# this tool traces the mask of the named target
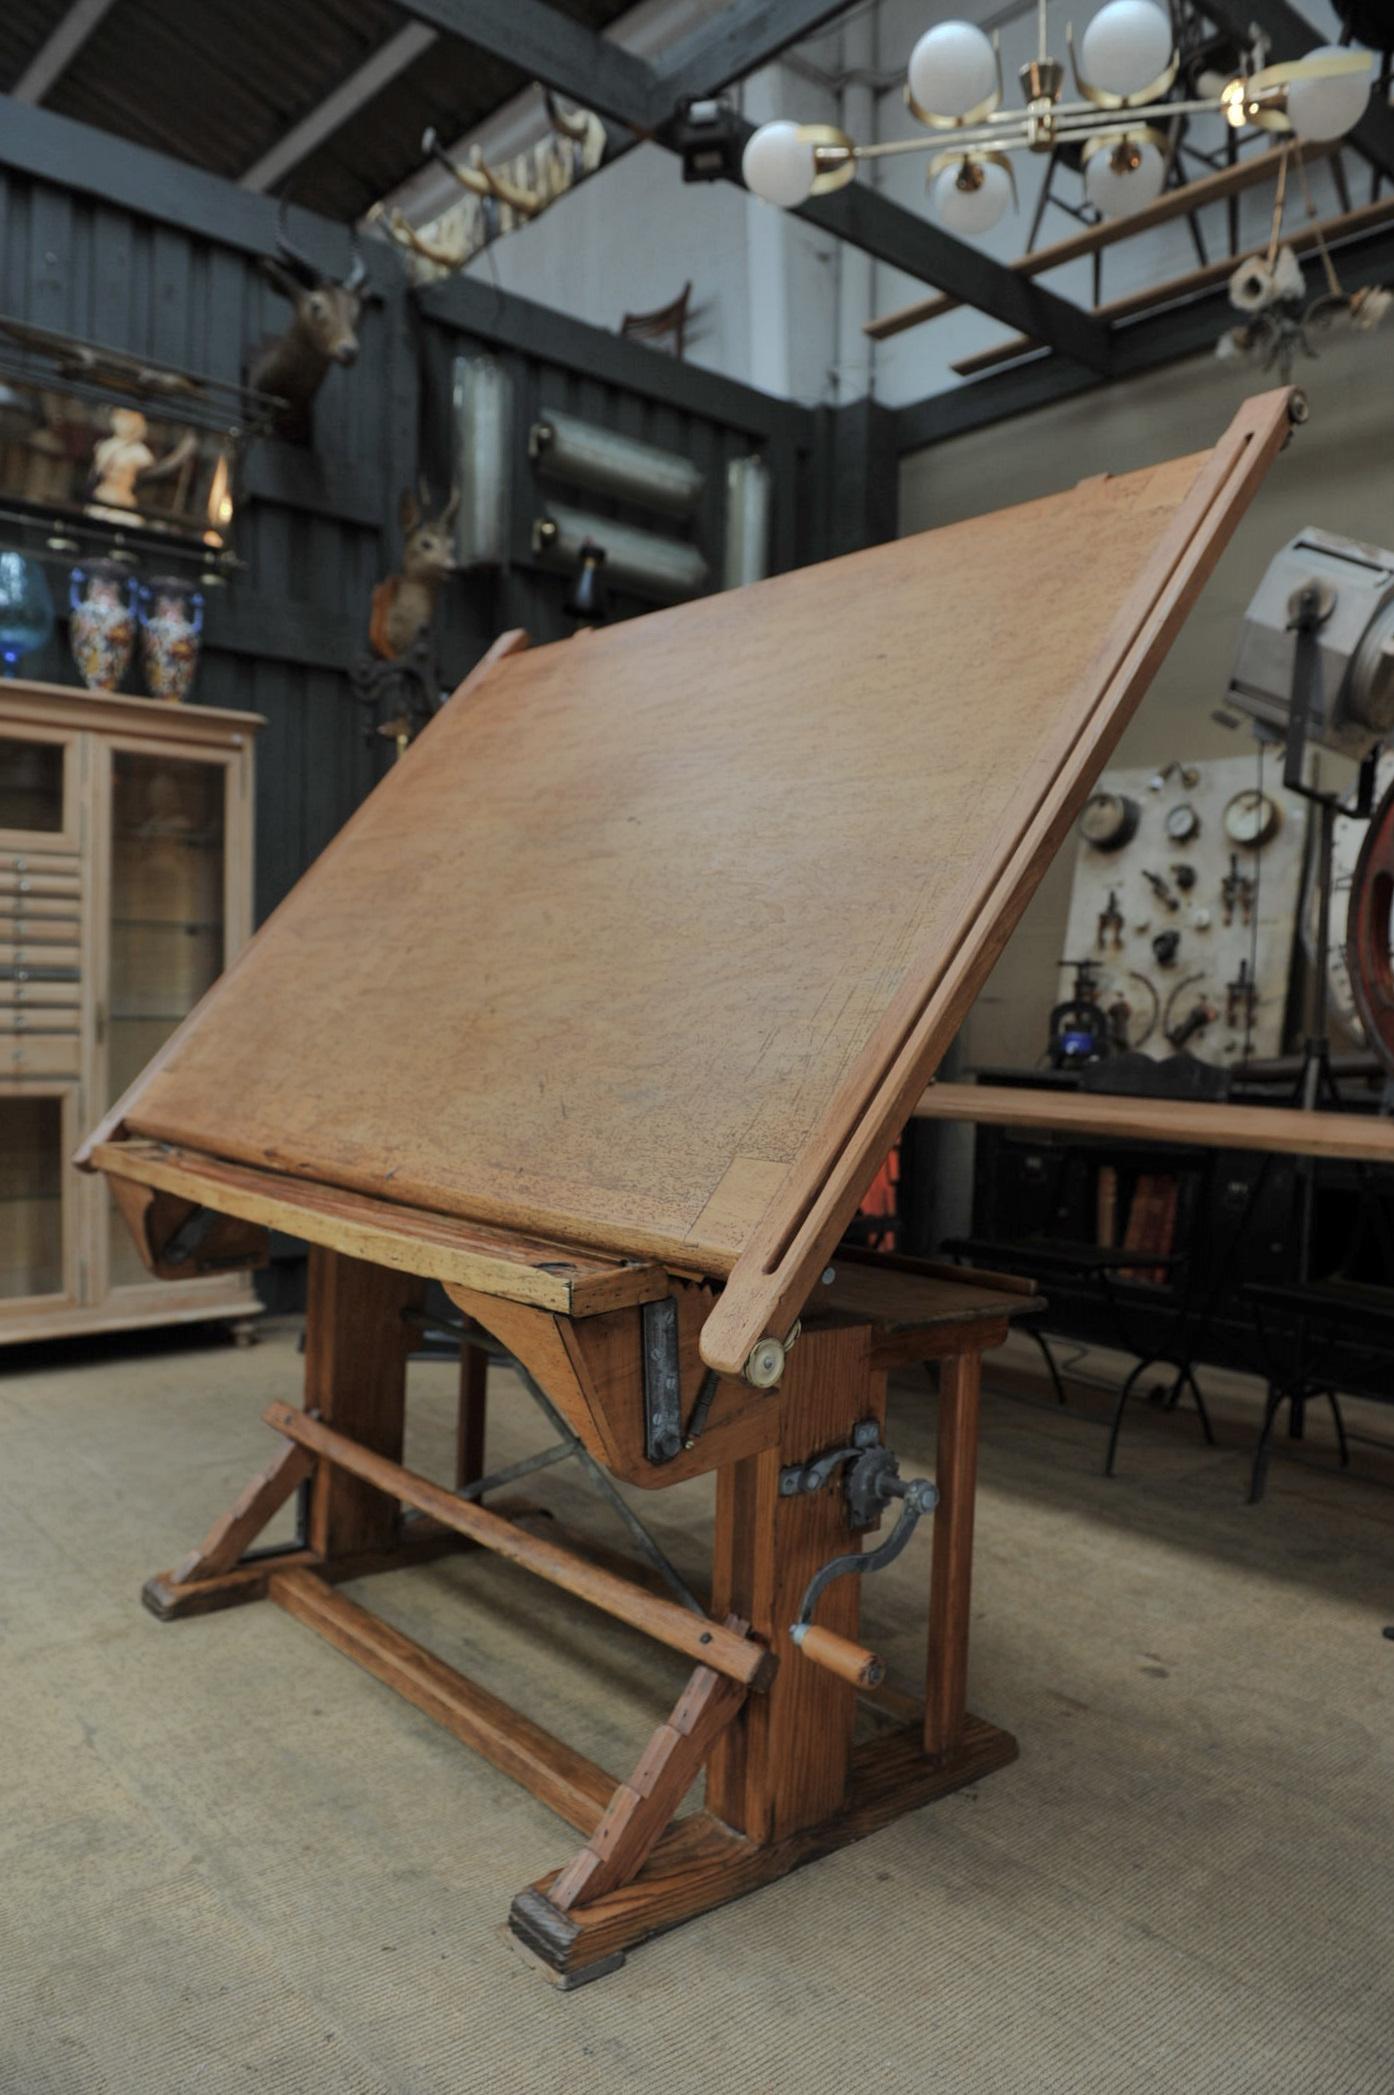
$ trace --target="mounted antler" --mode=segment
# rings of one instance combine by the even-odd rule
[[[318,267],[291,239],[289,229],[289,199],[283,195],[277,202],[277,261],[304,286],[313,287],[322,280],[322,273]]]
[[[248,367],[247,382],[255,389],[275,396],[284,403],[275,420],[276,433],[292,440],[307,441],[311,431],[310,405],[331,364],[351,365],[358,352],[357,326],[368,270],[356,233],[351,231],[351,269],[342,282],[322,271],[290,238],[287,198],[278,201],[276,254],[262,259],[262,268],[275,288],[293,304],[293,318],[284,333],[264,346]]]
[[[462,165],[452,160],[440,145],[437,133],[429,127],[422,137],[422,149],[444,169],[463,189],[476,196],[494,198],[524,218],[532,218],[544,208],[546,199],[490,168],[476,146],[472,151],[470,164]]]
[[[544,89],[544,102],[551,125],[558,134],[580,144],[586,140],[589,128],[588,120],[583,111],[566,111],[550,89]]]
[[[343,289],[348,292],[360,293],[368,278],[368,269],[355,226],[350,228],[351,269],[348,277],[344,280]]]

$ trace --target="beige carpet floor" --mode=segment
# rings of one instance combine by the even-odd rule
[[[8,1360],[0,1387],[0,2090],[5,2095],[505,2095],[544,2090],[771,2095],[874,2089],[888,2095],[1390,2095],[1394,2088],[1394,1642],[1394,1496],[1371,1480],[1279,1459],[1264,1507],[1242,1505],[1246,1444],[1205,1450],[1190,1420],[1137,1412],[1119,1480],[1103,1481],[1098,1422],[1008,1397],[987,1402],[971,1701],[1021,1738],[1020,1763],[773,1887],[639,1950],[622,1971],[568,1997],[547,1988],[500,1935],[511,1894],[569,1853],[576,1838],[527,1796],[270,1605],[162,1627],[136,1604],[141,1578],[177,1559],[267,1454],[259,1408],[299,1385],[293,1331],[283,1327],[249,1351],[198,1341],[138,1354]],[[473,1556],[364,1585],[358,1596],[620,1773],[683,1677],[663,1654],[493,1560]],[[928,1545],[924,1537],[866,1593],[866,1629],[905,1683],[915,1679]],[[696,1484],[646,1498],[647,1513],[685,1570],[702,1577],[709,1489]],[[414,1366],[412,1462],[445,1472],[453,1373]],[[515,1387],[500,1380],[489,1449],[496,1463],[541,1444],[544,1431]],[[931,1466],[933,1400],[909,1383],[895,1395],[894,1436],[910,1470]],[[537,1483],[570,1527],[619,1543],[612,1519],[568,1471]]]

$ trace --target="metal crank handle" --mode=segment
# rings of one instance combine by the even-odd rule
[[[868,1552],[851,1552],[830,1560],[811,1578],[790,1634],[796,1646],[806,1658],[859,1687],[873,1687],[884,1677],[884,1664],[878,1656],[841,1635],[813,1624],[812,1617],[824,1589],[841,1576],[862,1576],[884,1568],[904,1550],[922,1514],[930,1512],[939,1499],[935,1485],[927,1478],[906,1482],[889,1474],[880,1480],[878,1496],[902,1498],[902,1509],[894,1529],[878,1549]]]

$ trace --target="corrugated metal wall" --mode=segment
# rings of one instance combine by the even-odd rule
[[[371,588],[397,562],[399,494],[424,470],[438,490],[448,482],[450,370],[455,354],[491,351],[514,372],[517,407],[513,560],[499,574],[462,577],[450,584],[439,658],[448,683],[462,676],[502,628],[522,624],[539,640],[569,629],[560,609],[565,581],[534,566],[527,540],[533,502],[526,430],[541,406],[559,407],[691,456],[707,476],[702,508],[691,526],[716,578],[721,568],[725,467],[729,458],[763,451],[775,473],[774,564],[782,569],[817,555],[807,525],[816,440],[815,418],[794,407],[470,282],[409,295],[390,252],[372,262],[380,296],[363,311],[357,364],[331,372],[317,401],[313,450],[262,440],[249,458],[234,540],[246,572],[210,597],[197,700],[261,712],[268,722],[259,744],[257,911],[264,916],[340,826],[386,761],[386,749],[370,749],[344,672],[365,644]],[[166,163],[176,225],[95,194],[100,179],[81,167],[71,188],[0,167],[0,313],[220,378],[239,378],[248,348],[283,326],[289,308],[261,277],[246,215],[251,202],[240,192]],[[120,179],[158,198],[160,165],[144,153],[118,163]],[[31,672],[69,683],[75,675],[61,638]],[[314,251],[343,252],[342,232],[321,225]],[[137,153],[89,133],[95,152]],[[206,235],[189,223],[202,212],[211,223]]]

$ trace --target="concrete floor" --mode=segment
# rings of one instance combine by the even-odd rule
[[[1248,1431],[1206,1451],[1188,1420],[1137,1413],[1118,1481],[1100,1479],[1100,1426],[1084,1415],[997,1397],[986,1404],[972,1703],[1020,1736],[1019,1764],[777,1885],[642,1949],[621,1972],[569,1997],[543,1985],[499,1935],[511,1895],[575,1846],[567,1829],[429,1722],[269,1605],[162,1628],[136,1604],[142,1576],[175,1560],[266,1457],[261,1405],[299,1385],[293,1333],[284,1327],[247,1352],[209,1341],[7,1363],[0,1395],[0,2092],[13,2095],[459,2095],[459,2091],[883,2091],[941,2095],[1390,2095],[1394,2088],[1394,1756],[1390,1727],[1394,1554],[1387,1487],[1279,1459],[1262,1509],[1242,1505]],[[358,1597],[622,1773],[683,1677],[655,1648],[480,1556],[365,1585]],[[914,1681],[928,1547],[921,1539],[867,1591],[866,1630],[904,1682]],[[412,1462],[445,1473],[453,1374],[414,1367]],[[709,1489],[694,1484],[645,1502],[674,1556],[700,1578]],[[932,1402],[908,1384],[894,1403],[894,1437],[909,1470],[931,1466]],[[502,1462],[541,1442],[526,1401],[501,1383],[489,1455]],[[608,1515],[565,1471],[538,1484],[570,1527],[618,1541]]]

